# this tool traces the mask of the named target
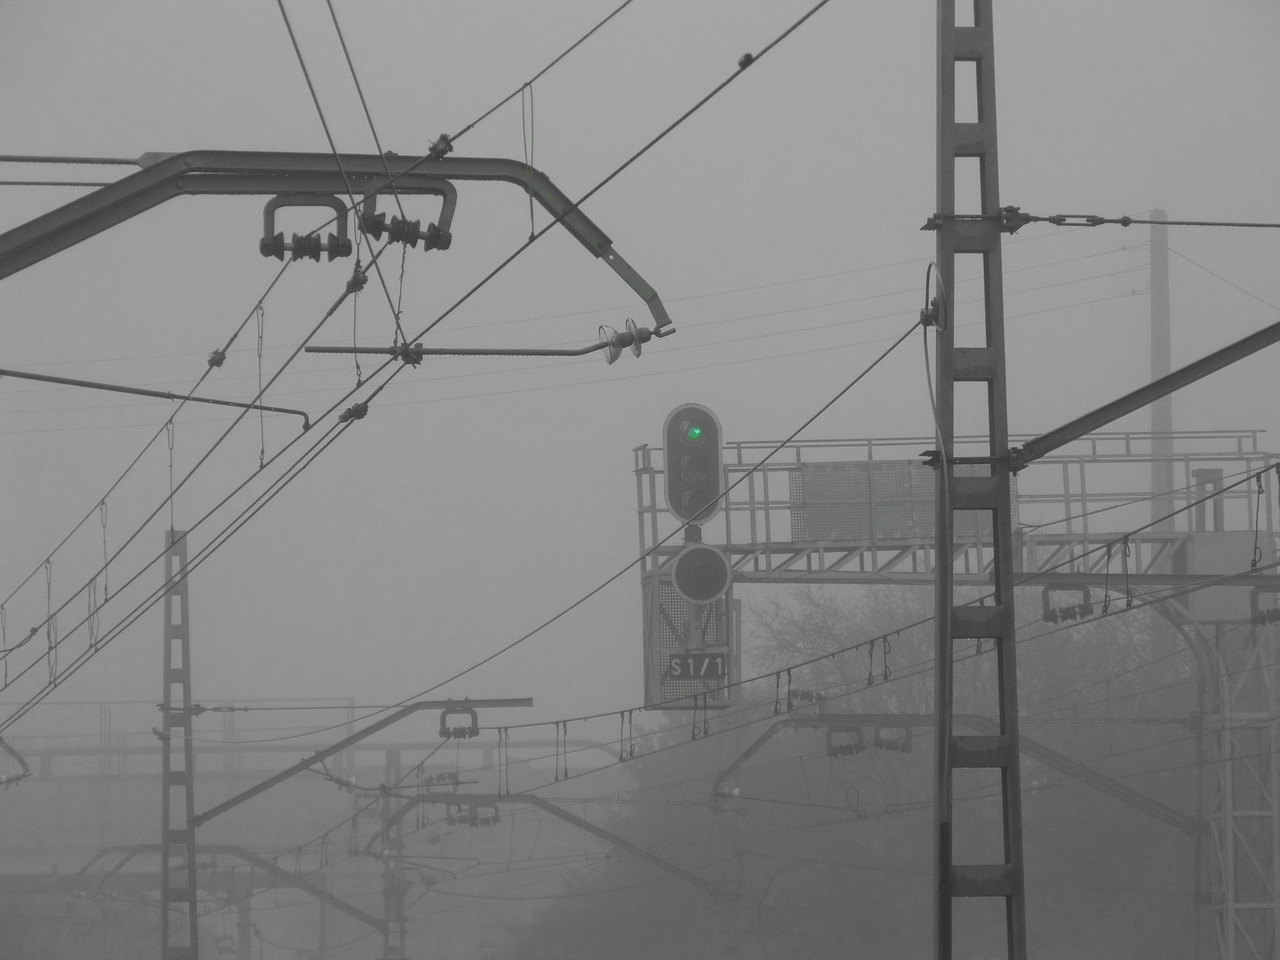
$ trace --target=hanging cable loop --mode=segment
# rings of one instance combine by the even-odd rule
[[[57,681],[57,651],[56,618],[53,613],[51,595],[52,570],[51,560],[46,559],[44,566],[46,585],[46,618],[45,622],[47,646],[46,659],[49,672],[49,685],[55,685]]]
[[[170,518],[170,530],[176,529],[174,517],[174,460],[173,455],[175,439],[175,425],[172,418],[165,424],[168,451],[169,483],[169,496],[168,501]]]
[[[528,172],[532,173],[533,169],[534,143],[534,113],[533,84],[531,80],[521,86],[521,104],[522,138],[525,164]],[[536,228],[534,214],[534,203],[530,186],[527,181],[525,185],[528,198],[530,229],[530,241],[535,240]],[[526,112],[526,90],[528,107]]]
[[[1131,545],[1129,535],[1123,536],[1123,550],[1122,567],[1125,586],[1126,604],[1126,608],[1132,607],[1134,602],[1129,579],[1129,559],[1131,555]]]
[[[265,308],[260,301],[255,310],[257,321],[257,357],[258,391],[256,399],[261,400],[263,393],[263,371],[262,367],[265,321]],[[259,470],[265,466],[265,411],[259,406],[260,432],[260,453]]]
[[[1106,616],[1108,612],[1110,602],[1109,581],[1112,550],[1113,542],[1108,542],[1105,547],[1104,586],[1104,592],[1101,610],[1101,615]]]
[[[86,623],[89,639],[89,649],[96,649],[99,633],[99,624],[97,594],[97,576],[90,581],[87,590],[88,611],[86,619]]]
[[[109,563],[107,533],[107,503],[105,498],[99,502],[99,515],[102,532],[103,552],[103,603],[110,599],[109,582]]]
[[[1255,517],[1255,537],[1251,565],[1251,570],[1256,571],[1263,558],[1263,553],[1260,543],[1260,510],[1265,494],[1262,476],[1261,472],[1255,475],[1256,486]]]
[[[867,686],[875,685],[874,667],[875,638],[868,643],[868,663]]]

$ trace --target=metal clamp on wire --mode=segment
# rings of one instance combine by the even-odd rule
[[[393,354],[403,362],[415,367],[421,364],[424,357],[424,348],[422,344],[418,343],[411,345],[406,342],[392,348]]]
[[[343,423],[363,419],[368,413],[368,402],[360,402],[350,407],[338,415],[338,422]]]
[[[427,156],[430,160],[438,160],[442,158],[453,150],[453,145],[450,137],[446,134],[441,134],[433,144],[429,150]]]
[[[1006,206],[1001,208],[1001,231],[1010,234],[1016,233],[1022,227],[1037,219],[1025,213],[1018,206]]]

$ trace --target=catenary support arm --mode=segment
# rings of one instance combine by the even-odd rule
[[[338,162],[329,154],[228,151],[194,151],[177,154],[146,154],[138,160],[141,170],[0,235],[0,280],[174,197],[210,193],[276,194],[326,192],[341,196],[350,188],[359,193],[387,185],[387,169],[400,192],[439,192],[413,189],[414,177],[448,181],[502,181],[520,186],[597,258],[601,258],[646,303],[658,329],[671,323],[657,292],[612,248],[612,241],[543,174],[521,161],[499,158],[448,157],[420,160],[397,156],[341,155]]]
[[[1011,451],[1011,468],[1017,471],[1068,443],[1129,413],[1133,412],[1198,380],[1280,341],[1280,323],[1276,323],[1225,347],[1064,425],[1038,437]]]

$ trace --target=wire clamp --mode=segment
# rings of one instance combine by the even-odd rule
[[[428,159],[433,160],[440,160],[448,154],[452,152],[453,146],[451,139],[447,134],[441,134],[432,145],[427,154]]]
[[[410,345],[406,342],[392,348],[393,354],[402,361],[414,367],[420,365],[424,357],[424,348],[422,344],[418,343]]]
[[[1001,209],[1001,232],[1013,234],[1023,227],[1035,220],[1032,216],[1023,212],[1019,206],[1006,206]]]
[[[927,327],[938,327],[939,311],[939,301],[936,296],[929,301],[929,305],[920,311],[920,325]]]
[[[360,402],[350,407],[338,416],[338,422],[343,423],[363,419],[368,413],[368,402]]]

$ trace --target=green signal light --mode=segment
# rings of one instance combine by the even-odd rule
[[[703,438],[703,427],[699,424],[694,423],[687,426],[685,432],[685,437],[688,442],[696,442]]]

